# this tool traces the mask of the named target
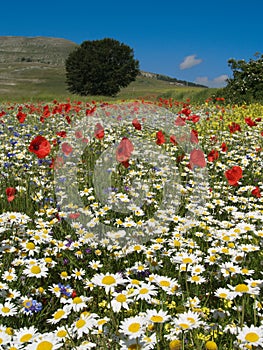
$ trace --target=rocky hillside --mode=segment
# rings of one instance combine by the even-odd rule
[[[28,62],[43,63],[53,65],[63,65],[67,56],[77,45],[77,44],[71,41],[63,39],[58,38],[40,37],[30,37],[8,36],[0,36],[0,63]]]

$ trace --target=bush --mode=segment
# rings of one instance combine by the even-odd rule
[[[139,73],[139,62],[133,58],[133,50],[128,46],[116,40],[108,38],[102,39],[104,40],[85,41],[77,48],[69,54],[65,64],[66,72],[66,80],[69,91],[83,96],[90,95],[96,95],[113,96],[117,94],[122,87],[126,87],[130,82],[134,81]]]
[[[247,62],[244,60],[237,60],[231,59],[227,62],[231,68],[233,72],[233,78],[228,79],[227,82],[228,84],[223,90],[224,97],[231,103],[242,103],[263,102],[263,55],[257,54],[255,56],[256,59],[251,59]]]

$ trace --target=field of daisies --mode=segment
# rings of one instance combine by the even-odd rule
[[[259,104],[236,106],[227,106],[222,98],[208,99],[201,105],[162,99],[155,102],[139,101],[122,101],[118,103],[73,101],[45,103],[3,103],[0,109],[0,348],[12,350],[91,349],[133,350],[166,349],[170,350],[189,349],[263,349],[263,306],[262,302],[263,186],[262,170],[263,162],[263,106]]]

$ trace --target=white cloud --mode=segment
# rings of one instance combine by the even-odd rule
[[[191,68],[192,67],[201,63],[202,61],[202,59],[198,59],[197,60],[196,55],[188,55],[190,56],[186,56],[183,61],[180,65],[180,69],[182,70]]]
[[[213,88],[220,88],[226,86],[226,79],[230,78],[226,75],[221,75],[211,80],[207,79],[209,78],[205,76],[203,77],[198,77],[195,79],[195,83],[200,84]]]

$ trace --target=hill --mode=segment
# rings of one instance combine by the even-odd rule
[[[50,96],[70,96],[66,89],[64,64],[69,53],[77,47],[77,44],[68,40],[59,38],[41,37],[5,36],[0,36],[0,99],[34,98],[42,98]],[[162,90],[166,91],[174,87],[183,87],[187,86],[204,88],[205,86],[179,80],[163,75],[141,71],[141,73],[136,80],[127,88],[123,89],[124,93],[132,92],[134,96],[140,96],[140,94],[159,94]]]

